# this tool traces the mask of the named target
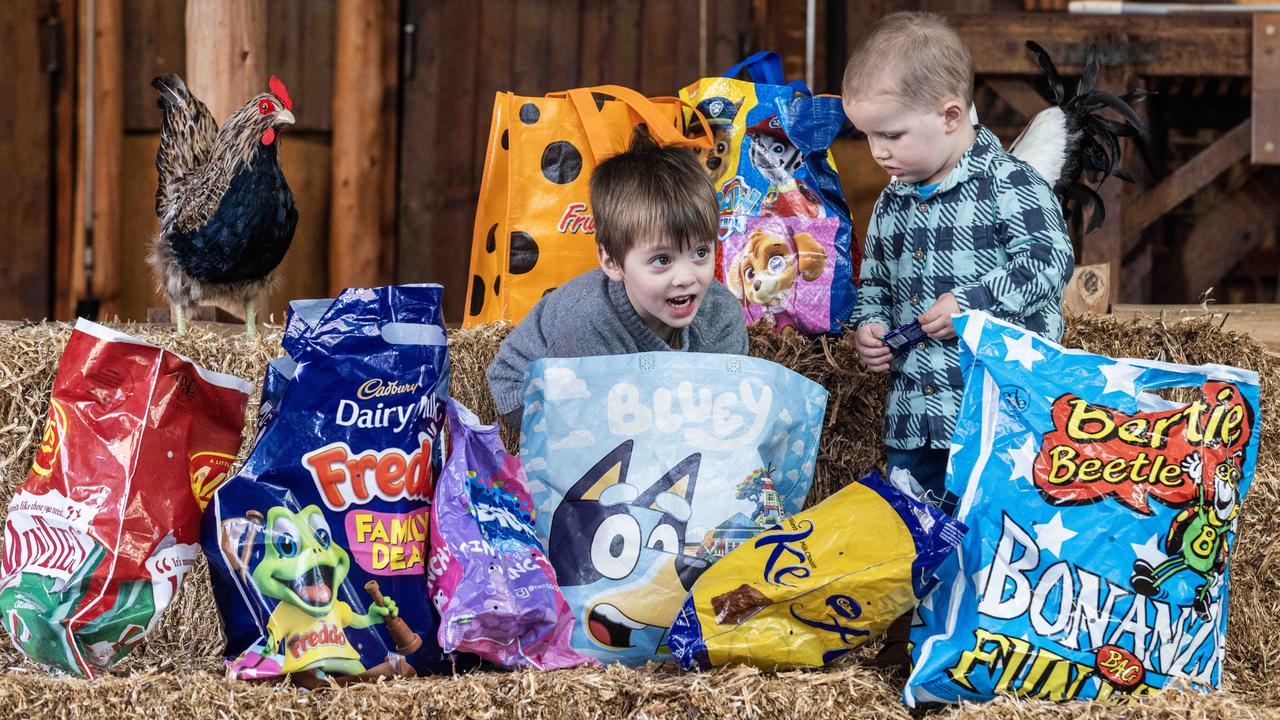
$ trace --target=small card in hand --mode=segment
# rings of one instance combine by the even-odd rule
[[[883,336],[882,340],[895,356],[899,355],[919,343],[928,338],[917,319],[909,323],[898,327],[890,331]]]

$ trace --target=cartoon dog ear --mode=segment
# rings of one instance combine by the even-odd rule
[[[633,501],[632,505],[651,508],[665,512],[681,522],[687,521],[689,517],[689,502],[693,494],[700,465],[701,453],[693,453],[674,466],[651,486],[646,489]]]
[[[750,245],[745,247],[735,256],[725,277],[725,284],[734,296],[741,302],[745,302],[745,298],[742,274],[742,265]]]
[[[582,476],[567,492],[564,499],[565,502],[584,500],[595,501],[599,499],[602,492],[612,485],[626,481],[634,440],[626,440],[608,453]]]
[[[798,263],[801,275],[806,281],[812,281],[820,277],[826,265],[827,259],[827,253],[821,245],[810,233],[804,232],[794,233],[793,238],[797,249]]]

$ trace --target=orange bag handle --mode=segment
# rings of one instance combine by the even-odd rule
[[[613,85],[571,89],[564,93],[573,105],[582,123],[592,152],[597,160],[620,151],[610,137],[592,93],[609,96],[623,103],[647,125],[650,133],[659,144],[698,148],[709,148],[714,145],[709,125],[700,113],[696,114],[704,131],[702,136],[687,139],[660,111],[654,101],[629,88]],[[563,94],[553,93],[547,97],[556,97]]]

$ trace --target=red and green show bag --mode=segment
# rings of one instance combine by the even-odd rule
[[[198,556],[201,509],[226,475],[239,447],[250,385],[237,378],[202,369],[186,358],[83,319],[78,321],[59,364],[43,436],[28,478],[11,501],[5,525],[0,604],[6,629],[22,654],[47,667],[88,677],[124,657],[154,628]]]

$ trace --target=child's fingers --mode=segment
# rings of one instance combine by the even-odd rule
[[[947,339],[954,336],[954,330],[948,315],[941,315],[937,317],[928,318],[929,312],[926,313],[920,317],[921,327],[931,339]]]

